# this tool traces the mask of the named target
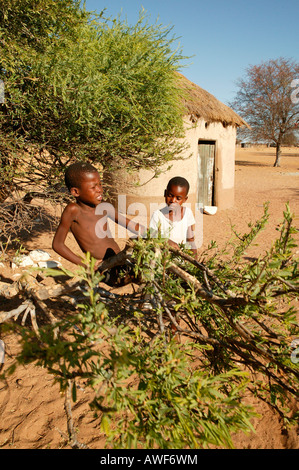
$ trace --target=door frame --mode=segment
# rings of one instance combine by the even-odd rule
[[[217,140],[207,139],[199,139],[197,145],[197,194],[196,199],[197,197],[197,203],[205,205],[212,205],[213,207],[216,203],[216,164],[217,144]],[[207,168],[202,165],[203,162],[200,159],[200,154],[199,149],[200,145],[210,145],[214,147],[213,164],[212,175],[212,188],[211,201],[209,204],[205,204],[204,200],[205,196],[204,192],[206,188],[207,179],[209,175],[201,173],[203,169],[207,174]],[[205,184],[202,184],[203,180]],[[205,181],[204,176],[206,176]]]

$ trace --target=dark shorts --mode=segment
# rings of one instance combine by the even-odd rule
[[[132,266],[128,265],[117,266],[113,267],[103,273],[104,277],[101,282],[102,282],[112,287],[120,287],[136,281]],[[103,261],[108,259],[116,255],[113,249],[108,248],[103,258]]]

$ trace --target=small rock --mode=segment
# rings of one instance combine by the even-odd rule
[[[24,255],[20,255],[13,258],[11,267],[14,269],[18,267],[21,267],[34,266],[34,262],[31,258],[30,256]]]
[[[38,249],[36,250],[34,250],[29,253],[30,258],[35,262],[46,261],[48,261],[50,258],[50,254],[45,251]]]

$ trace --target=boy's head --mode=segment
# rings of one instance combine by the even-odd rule
[[[103,191],[99,174],[96,168],[88,162],[78,162],[73,164],[72,164],[66,169],[65,176],[65,183],[71,194],[76,197],[77,201],[88,205],[94,207],[102,201],[102,197]]]
[[[189,186],[189,182],[183,177],[178,176],[170,179],[167,185],[167,187],[164,193],[165,199],[166,204],[169,206],[176,203],[182,205],[188,198]]]
[[[72,164],[66,169],[65,176],[65,183],[69,191],[73,188],[80,188],[85,175],[88,173],[97,173],[97,169],[94,166],[87,162],[77,162]]]

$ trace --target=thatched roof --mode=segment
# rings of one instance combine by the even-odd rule
[[[249,125],[235,112],[229,107],[218,100],[211,94],[197,85],[190,81],[180,73],[178,73],[179,83],[178,83],[183,92],[183,104],[187,111],[187,115],[191,117],[192,121],[195,121],[199,118],[203,118],[207,123],[216,122],[221,122],[225,125],[245,126]]]

